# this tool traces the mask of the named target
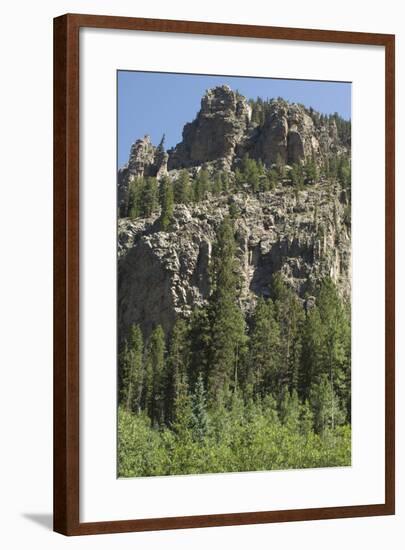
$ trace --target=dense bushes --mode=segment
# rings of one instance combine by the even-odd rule
[[[202,439],[195,428],[190,417],[174,430],[164,427],[160,429],[152,428],[150,420],[145,414],[136,415],[120,408],[118,418],[118,452],[119,476],[126,477],[183,474],[272,470],[337,466],[348,466],[351,462],[351,430],[349,425],[343,426],[318,434],[308,427],[303,416],[297,427],[287,419],[282,423],[276,411],[270,407],[267,401],[250,402],[245,406],[240,399],[236,401],[231,408],[219,408],[207,414],[208,430]]]

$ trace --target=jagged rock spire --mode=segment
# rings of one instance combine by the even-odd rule
[[[128,169],[130,177],[149,176],[159,177],[167,173],[167,166],[168,156],[164,149],[163,140],[161,142],[158,147],[153,146],[149,135],[145,135],[143,139],[138,139],[131,147],[128,165]]]
[[[193,122],[186,124],[183,130],[183,140],[173,150],[169,151],[169,169],[186,167],[220,159],[224,159],[231,163],[235,153],[235,148],[242,139],[247,130],[251,115],[251,109],[246,99],[238,93],[231,90],[229,86],[224,85],[207,90],[201,101],[201,108],[196,118]]]

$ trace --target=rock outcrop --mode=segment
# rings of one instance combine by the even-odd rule
[[[168,155],[164,148],[163,144],[164,138],[156,148],[152,143],[149,135],[145,135],[144,138],[136,140],[131,147],[128,164],[118,171],[118,205],[126,204],[129,183],[135,178],[140,177],[155,177],[160,178],[167,174]]]
[[[297,194],[292,188],[280,188],[249,198],[241,194],[204,201],[192,206],[176,205],[173,225],[170,232],[159,231],[157,216],[137,221],[123,219],[119,221],[118,241],[119,253],[119,325],[124,333],[132,323],[139,323],[147,335],[156,324],[160,324],[169,332],[177,315],[188,317],[195,306],[203,304],[209,293],[209,280],[208,267],[212,247],[220,221],[229,213],[229,203],[233,202],[239,209],[240,215],[235,223],[241,279],[241,306],[249,310],[258,295],[269,295],[272,274],[279,271],[303,299],[312,293],[317,281],[325,276],[331,276],[346,297],[350,295],[351,262],[350,249],[350,228],[345,221],[345,204],[338,200],[327,184],[318,184]]]
[[[133,177],[140,177],[145,176],[160,177],[163,175],[167,174],[167,170],[168,154],[164,151],[163,140],[157,147],[153,146],[149,135],[145,135],[143,139],[138,139],[131,147],[129,159],[127,167],[129,175]]]
[[[185,125],[182,140],[176,147],[168,151],[169,156],[168,165],[169,170],[194,166],[212,162],[221,163],[221,168],[231,168],[244,153],[248,153],[250,157],[262,160],[268,167],[279,161],[289,165],[304,162],[309,159],[315,158],[320,161],[332,152],[338,153],[347,151],[345,147],[340,143],[335,122],[326,120],[320,123],[318,118],[315,123],[309,112],[304,106],[290,103],[282,99],[275,99],[270,102],[270,108],[262,125],[251,122],[251,108],[246,99],[226,86],[221,86],[207,91],[201,102],[201,108],[194,121]]]
[[[207,162],[221,160],[230,167],[235,155],[235,148],[243,139],[247,131],[251,116],[251,109],[246,99],[239,94],[231,90],[228,86],[224,85],[207,91],[201,101],[201,108],[196,118],[193,122],[186,124],[183,130],[183,140],[173,149],[169,151],[169,169],[174,169],[198,165]]]
[[[271,103],[270,110],[266,117],[264,124],[257,136],[256,140],[253,140],[250,153],[253,158],[260,158],[265,164],[270,165],[277,162],[279,159],[284,163],[290,165],[302,162],[311,157],[318,154],[320,148],[316,130],[312,119],[303,108],[295,104],[289,104],[282,100],[276,100]]]

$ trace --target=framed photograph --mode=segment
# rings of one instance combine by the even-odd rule
[[[74,535],[385,515],[395,514],[394,378],[394,39],[392,35],[84,15],[65,15],[54,19],[54,530]]]

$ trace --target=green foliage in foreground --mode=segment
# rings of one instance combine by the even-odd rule
[[[307,308],[278,272],[274,274],[269,298],[259,297],[254,310],[245,315],[238,303],[240,283],[236,253],[235,229],[231,218],[226,217],[219,226],[209,265],[210,295],[205,305],[195,310],[189,319],[177,319],[170,334],[166,335],[158,324],[145,339],[138,325],[132,325],[120,353],[119,376],[119,474],[124,477],[196,473],[339,466],[350,464],[351,373],[350,363],[351,338],[349,311],[331,280],[326,278],[316,290],[312,306]]]
[[[122,477],[251,471],[276,470],[340,466],[349,466],[351,462],[351,429],[349,425],[339,426],[333,430],[329,429],[321,434],[316,434],[309,426],[307,419],[308,411],[302,409],[298,422],[288,415],[282,422],[269,401],[244,405],[236,398],[231,410],[216,410],[208,414],[204,420],[205,432],[201,432],[201,426],[196,423],[191,410],[183,416],[182,420],[174,429],[164,428],[158,430],[151,427],[151,421],[146,414],[137,415],[126,411],[120,406],[118,420],[118,475]]]

